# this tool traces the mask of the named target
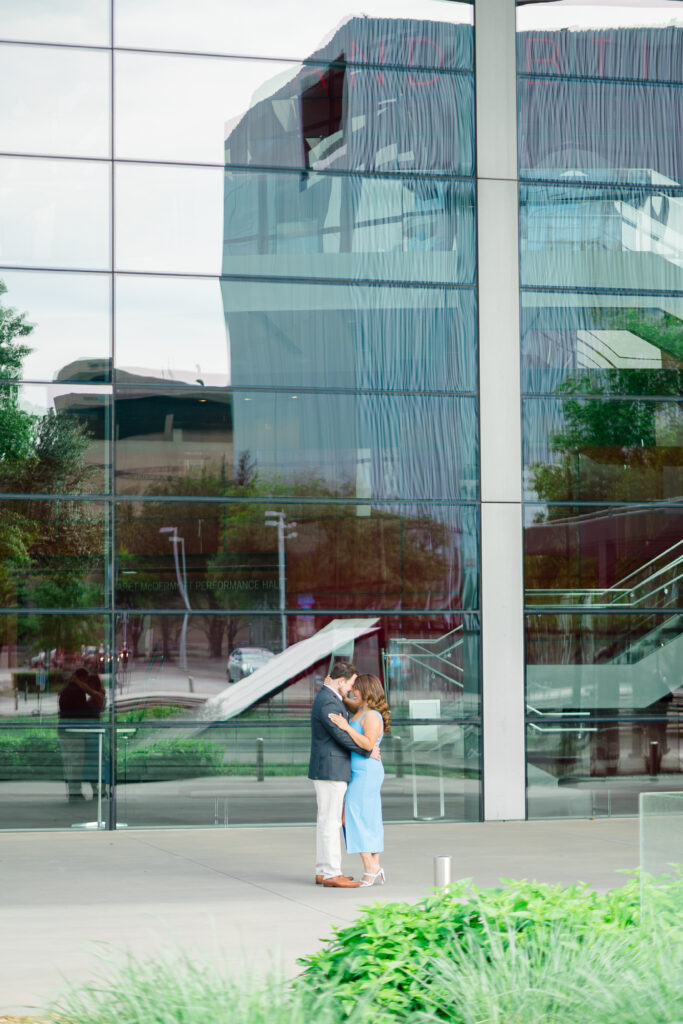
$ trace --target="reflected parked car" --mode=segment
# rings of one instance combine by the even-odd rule
[[[228,659],[226,670],[228,682],[237,682],[266,665],[274,656],[273,652],[261,647],[238,647],[233,650]]]
[[[30,658],[30,664],[32,668],[46,667],[61,669],[65,666],[65,652],[60,649],[56,648],[49,651],[49,657],[48,652],[42,651]]]

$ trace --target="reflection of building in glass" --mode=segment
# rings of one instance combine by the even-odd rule
[[[516,46],[511,30],[479,16],[477,67],[469,5],[420,0],[403,20],[382,0],[366,0],[367,18],[336,11],[323,44],[289,51],[293,37],[238,55],[217,28],[212,53],[173,52],[166,22],[125,43],[102,80],[116,88],[113,160],[95,137],[111,138],[109,95],[94,133],[92,106],[80,107],[80,60],[108,62],[107,43],[81,54],[81,39],[49,50],[75,70],[57,83],[65,130],[43,139],[50,100],[40,74],[22,90],[22,117],[0,118],[5,139],[37,140],[35,150],[12,145],[0,159],[0,280],[8,285],[0,307],[0,797],[9,821],[45,827],[18,791],[37,781],[62,797],[63,781],[47,755],[43,769],[28,754],[4,790],[3,718],[30,741],[32,700],[59,763],[55,694],[76,665],[102,672],[109,688],[106,728],[116,793],[130,795],[128,824],[225,824],[229,796],[231,824],[308,820],[302,787],[311,699],[336,655],[384,678],[397,728],[383,748],[398,820],[417,813],[400,775],[411,764],[421,816],[443,813],[448,820],[634,813],[645,788],[679,788],[682,770],[683,382],[683,32],[680,18],[634,26],[634,4],[604,8],[613,26],[595,27],[596,5],[520,4],[516,75],[490,57],[506,44],[510,70]],[[278,778],[262,804],[242,801],[235,781],[252,768],[257,748]],[[17,76],[23,59],[50,77],[44,45],[0,43]],[[68,803],[52,796],[55,827],[72,825]],[[117,714],[141,719],[120,735]],[[156,727],[155,714],[172,717],[172,733]],[[439,723],[415,724],[428,706]],[[476,0],[481,14],[500,0]]]

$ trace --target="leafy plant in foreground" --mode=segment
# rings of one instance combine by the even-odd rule
[[[640,914],[640,885],[635,878],[622,888],[601,894],[581,882],[565,888],[533,882],[508,882],[499,889],[480,890],[465,880],[415,904],[389,903],[362,908],[360,918],[350,926],[335,929],[323,950],[299,961],[305,968],[298,984],[314,992],[333,987],[345,1015],[350,1018],[359,997],[369,994],[382,1014],[377,1020],[410,1019],[417,1014],[430,1012],[432,1001],[429,990],[435,976],[435,964],[445,956],[458,958],[463,951],[485,963],[490,961],[493,948],[504,953],[513,943],[517,950],[532,942],[539,948],[549,950],[559,929],[576,946],[592,938],[620,934],[635,940]]]

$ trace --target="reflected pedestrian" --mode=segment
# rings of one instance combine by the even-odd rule
[[[107,796],[107,785],[110,780],[106,758],[100,765],[100,743],[98,733],[89,731],[85,734],[84,753],[83,780],[91,783],[94,801],[98,798],[98,787],[101,782],[103,789],[102,796]],[[82,687],[87,696],[86,706],[88,712],[87,716],[94,724],[99,722],[102,712],[106,706],[106,695],[103,683],[99,675],[91,672]]]
[[[83,770],[85,751],[85,734],[76,727],[90,716],[87,693],[84,688],[88,680],[88,671],[81,667],[75,671],[59,696],[58,702],[59,710],[59,740],[62,757],[64,774],[69,802],[81,801],[85,799],[82,789]]]

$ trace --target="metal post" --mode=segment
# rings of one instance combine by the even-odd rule
[[[279,573],[279,599],[281,619],[281,633],[282,651],[286,650],[287,646],[287,630],[285,610],[286,606],[286,583],[285,560],[285,519],[284,514],[280,514],[278,521],[278,551]]]
[[[395,778],[403,778],[404,774],[403,747],[403,743],[401,737],[395,737],[394,740],[395,762]]]
[[[170,534],[169,539],[173,546],[174,562],[178,587],[187,611],[184,616],[180,639],[180,660],[182,668],[187,671],[186,639],[189,615],[191,608],[187,591],[186,564],[184,538],[179,536],[177,527],[161,527],[158,532]],[[178,553],[178,542],[182,548],[182,578]]]
[[[264,742],[263,738],[257,738],[256,743],[256,756],[257,778],[258,782],[264,782]]]
[[[451,856],[436,856],[434,859],[434,885],[438,888],[443,888],[451,884],[452,862]]]
[[[278,531],[278,564],[279,586],[279,605],[281,621],[281,635],[282,651],[286,650],[287,646],[286,592],[286,583],[285,540],[298,536],[292,529],[298,525],[294,522],[287,523],[284,512],[272,510],[265,511],[266,526],[276,526]]]
[[[103,774],[103,730],[98,732],[98,787],[97,810],[97,829],[103,828],[102,813],[102,796]]]

